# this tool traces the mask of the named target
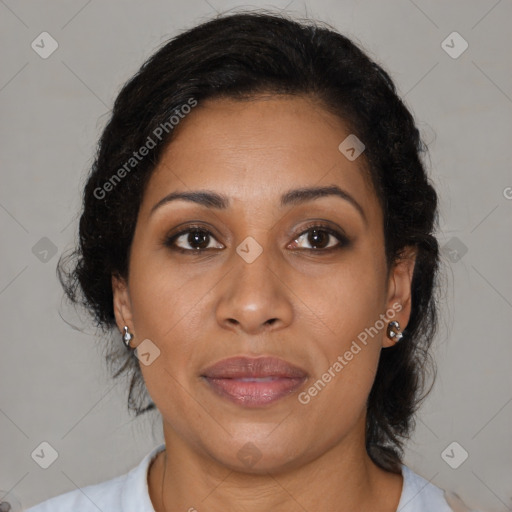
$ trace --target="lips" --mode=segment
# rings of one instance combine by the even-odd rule
[[[250,358],[246,357],[235,357],[220,361],[204,370],[201,375],[216,394],[239,405],[247,407],[258,407],[274,402],[292,393],[305,382],[308,376],[306,372],[300,368],[279,358],[269,357]]]

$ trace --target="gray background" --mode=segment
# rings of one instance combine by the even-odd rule
[[[79,324],[81,320],[62,304],[62,293],[54,272],[59,255],[74,244],[81,189],[99,135],[119,88],[165,39],[222,11],[243,6],[235,1],[195,0],[184,2],[86,1],[0,1],[0,28],[2,63],[0,70],[1,152],[0,222],[2,235],[0,277],[1,355],[0,436],[0,490],[11,493],[6,497],[26,508],[51,496],[119,475],[134,467],[146,453],[162,439],[158,416],[132,419],[126,411],[126,382],[110,380],[90,326],[82,334],[63,322],[58,313]],[[408,0],[378,1],[323,0],[305,3],[288,0],[272,4],[254,3],[250,6],[286,9],[292,14],[325,20],[359,43],[390,72],[430,147],[430,168],[441,197],[441,241],[445,263],[441,326],[435,349],[439,372],[435,388],[421,410],[415,434],[407,449],[406,464],[438,486],[456,491],[472,506],[491,511],[512,510],[512,346],[511,342],[512,284],[510,268],[512,241],[511,115],[512,111],[511,34],[512,4],[511,0],[433,1]],[[36,464],[30,454],[42,441],[48,441],[60,456],[46,471]],[[60,46],[48,59],[41,58],[30,46],[44,30],[50,33]],[[457,469],[452,469],[440,454],[454,440],[470,455]],[[457,59],[449,56],[440,44],[455,30],[470,44]],[[461,449],[456,446],[451,459],[461,458]]]

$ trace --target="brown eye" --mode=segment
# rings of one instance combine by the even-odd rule
[[[310,244],[316,248],[323,248],[328,247],[329,239],[332,235],[324,231],[313,229],[315,230],[310,230],[308,236],[307,240]]]
[[[173,235],[166,240],[165,245],[181,252],[198,252],[214,248],[223,248],[223,244],[211,245],[211,244],[215,239],[212,234],[212,233],[205,229],[201,228],[190,228]]]
[[[203,231],[190,231],[187,236],[186,241],[189,245],[196,249],[205,249],[209,246],[210,236],[207,232]]]
[[[306,250],[318,251],[334,249],[339,249],[349,244],[348,239],[342,234],[327,226],[315,226],[310,227],[296,238],[294,242],[299,245],[303,243],[309,244],[310,247],[301,247]]]

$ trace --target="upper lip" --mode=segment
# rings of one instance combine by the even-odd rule
[[[276,377],[281,378],[303,378],[308,375],[304,370],[282,359],[274,357],[262,357],[254,358],[243,356],[239,356],[222,360],[208,367],[202,372],[202,376],[209,378],[229,378],[233,379],[242,378]]]

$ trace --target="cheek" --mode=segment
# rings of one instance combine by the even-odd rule
[[[212,277],[212,273],[199,270],[192,272],[187,268],[181,267],[174,262],[162,250],[158,255],[142,252],[133,254],[130,269],[130,285],[134,323],[138,332],[142,336],[162,342],[173,339],[177,333],[187,327],[200,310],[204,308],[203,300],[216,282]],[[181,341],[188,342],[187,338]],[[192,329],[188,331],[194,333]]]
[[[317,279],[314,286],[300,290],[297,295],[307,297],[309,309],[315,312],[315,321],[314,344],[316,348],[315,374],[301,401],[307,407],[317,408],[323,412],[319,416],[332,419],[334,424],[341,425],[347,422],[352,422],[365,407],[366,400],[374,380],[386,324],[380,319],[385,310],[385,291],[383,275],[385,268],[380,260],[362,256],[347,261],[345,266],[332,273],[328,278]]]
[[[133,317],[137,338],[151,340],[159,350],[159,355],[148,367],[141,362],[140,366],[145,383],[149,393],[159,410],[165,414],[165,417],[177,431],[185,410],[189,419],[199,414],[191,405],[190,396],[186,390],[194,379],[198,349],[201,345],[201,338],[205,339],[205,333],[197,319],[204,316],[205,296],[212,285],[208,276],[203,279],[192,279],[190,275],[174,266],[167,260],[141,254],[132,259],[130,270],[130,286]]]
[[[367,399],[374,381],[382,344],[382,329],[376,331],[369,331],[378,321],[380,312],[372,294],[360,295],[356,301],[352,295],[337,294],[338,307],[330,306],[330,315],[324,320],[337,329],[324,329],[322,333],[315,336],[315,352],[314,373],[307,386],[297,398],[315,427],[324,432],[328,443],[352,429],[360,419],[366,408]],[[346,306],[342,305],[347,298]]]
[[[340,349],[345,342],[358,334],[362,330],[375,322],[384,308],[386,295],[384,276],[385,268],[381,261],[370,254],[358,251],[343,259],[342,263],[326,267],[320,271],[310,272],[305,270],[303,275],[290,277],[294,292],[301,300],[296,303],[309,310],[322,332],[330,337],[334,336],[339,342],[334,344]]]

